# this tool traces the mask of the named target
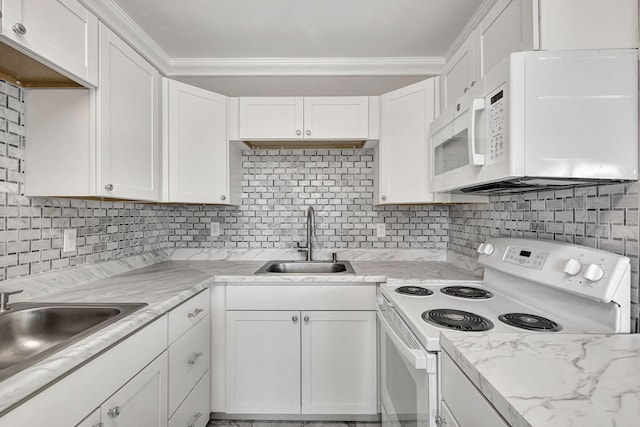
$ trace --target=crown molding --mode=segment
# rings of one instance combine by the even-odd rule
[[[112,0],[79,0],[88,8],[104,23],[126,41],[162,73],[167,76],[402,76],[423,75],[428,76],[440,74],[445,62],[443,57],[382,57],[360,58],[172,58]],[[497,0],[484,0],[489,3]]]
[[[189,75],[194,76],[401,76],[424,75],[439,75],[444,65],[444,58],[440,57],[373,57],[369,58],[218,58],[179,58],[171,59],[168,72],[169,76]]]
[[[489,11],[497,2],[497,0],[484,0],[483,2],[472,16],[449,48],[445,55],[445,59],[448,61],[451,57],[462,45],[473,32],[483,18],[487,15]]]
[[[79,0],[83,4],[95,14],[103,23],[125,40],[130,46],[144,57],[162,73],[164,74],[168,71],[171,59],[163,49],[134,21],[112,0]]]

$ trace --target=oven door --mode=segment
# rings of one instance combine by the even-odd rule
[[[383,419],[382,427],[436,427],[435,418],[437,410],[437,360],[436,353],[429,353],[421,347],[414,335],[386,299],[381,299],[378,309],[378,316],[380,323],[381,388],[381,399]]]

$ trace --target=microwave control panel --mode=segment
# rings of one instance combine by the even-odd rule
[[[489,143],[488,156],[489,164],[500,160],[505,156],[505,102],[504,98],[505,90],[503,86],[493,93],[489,98],[489,109],[488,113],[489,121]]]

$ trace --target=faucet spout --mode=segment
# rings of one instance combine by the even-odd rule
[[[316,230],[316,226],[315,211],[313,207],[309,206],[307,213],[307,261],[313,261],[312,239],[313,235],[317,237]]]

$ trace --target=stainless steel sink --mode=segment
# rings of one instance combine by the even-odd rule
[[[327,262],[329,261],[269,261],[254,274],[273,274],[275,273],[286,274],[356,274],[349,261]]]
[[[148,304],[116,303],[111,304],[69,303],[13,303],[6,312],[0,314],[0,381],[87,336],[147,305]]]

